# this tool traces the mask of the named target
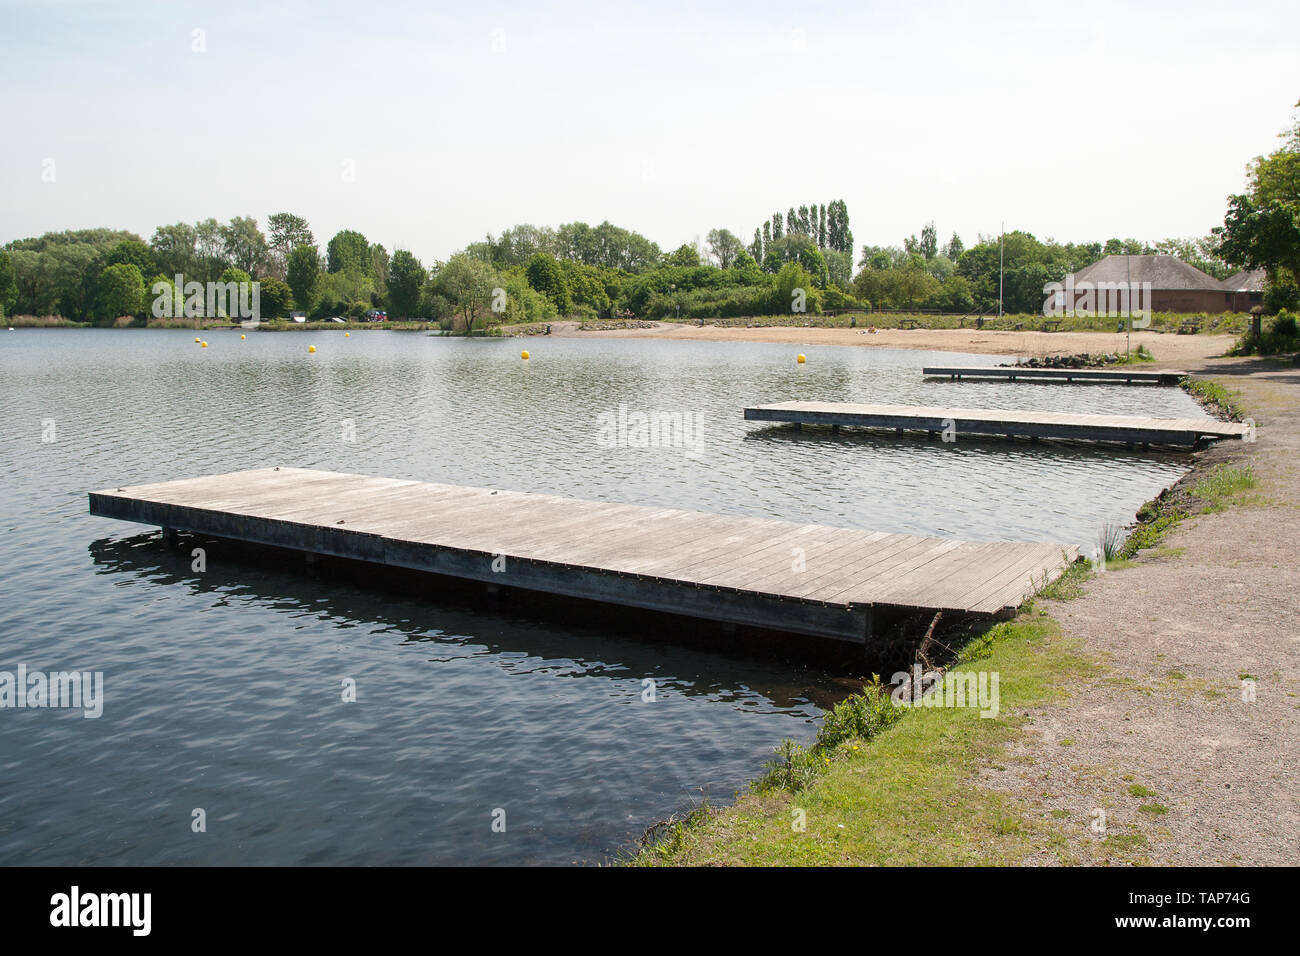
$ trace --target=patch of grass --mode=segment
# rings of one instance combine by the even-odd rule
[[[1215,466],[1190,489],[1190,494],[1204,502],[1203,512],[1222,511],[1229,500],[1244,490],[1255,488],[1258,482],[1250,462],[1238,464],[1220,464]]]
[[[1067,819],[1070,815],[1068,810],[1061,808],[1057,808],[1050,811],[1050,817],[1057,819]]]
[[[1007,743],[1019,733],[1025,711],[1042,706],[1061,695],[1070,683],[1094,674],[1097,664],[1079,654],[1078,645],[1061,637],[1057,624],[1042,610],[1032,609],[996,626],[967,648],[982,670],[1000,674],[998,716],[981,718],[979,708],[906,708],[906,715],[879,730],[870,743],[850,752],[842,745],[796,795],[782,789],[744,794],[736,805],[711,816],[668,857],[643,854],[639,862],[684,864],[763,865],[946,865],[1023,862],[1049,848],[1058,855],[1067,851],[1063,841],[1052,842],[1051,820],[1005,794],[970,785],[976,772],[999,762]],[[806,831],[792,827],[792,808],[806,812]],[[849,732],[853,722],[832,720]]]
[[[1071,738],[1063,738],[1058,742],[1060,746],[1065,747],[1069,747],[1074,745],[1075,741]]]
[[[1103,525],[1098,540],[1098,546],[1097,550],[1101,557],[1109,564],[1119,557],[1127,536],[1125,526],[1108,520]]]
[[[642,848],[638,856],[629,862],[645,865],[656,859],[663,860],[670,859],[687,845],[693,833],[707,821],[711,812],[707,800],[683,817],[672,817],[647,829],[640,842]]]
[[[1112,834],[1103,839],[1102,844],[1105,848],[1121,851],[1128,851],[1147,847],[1147,837],[1140,832],[1124,834]]]
[[[1166,814],[1170,811],[1166,806],[1156,803],[1139,805],[1139,811],[1153,815],[1161,815]]]
[[[1136,349],[1124,356],[1120,356],[1119,360],[1112,364],[1122,365],[1126,365],[1146,363],[1155,361],[1155,357],[1144,344],[1139,344]]]
[[[906,710],[893,702],[889,688],[881,683],[876,674],[860,694],[851,695],[824,714],[816,739],[810,747],[804,748],[792,740],[785,740],[775,749],[779,759],[768,764],[766,773],[755,786],[756,791],[786,790],[797,793],[807,786],[836,759],[860,750],[860,742],[869,741],[903,716]]]
[[[1240,421],[1243,412],[1240,393],[1226,388],[1219,383],[1206,379],[1189,376],[1180,381],[1181,387],[1205,407],[1220,414],[1227,420]]]
[[[1089,561],[1081,559],[1070,563],[1062,575],[1037,590],[1036,597],[1061,601],[1072,600],[1082,595],[1084,583],[1092,577],[1094,572]]]
[[[1137,797],[1152,797],[1156,796],[1156,792],[1140,784],[1133,783],[1126,789],[1130,796]]]

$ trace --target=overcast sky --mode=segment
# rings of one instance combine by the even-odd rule
[[[1199,236],[1222,222],[1227,194],[1241,190],[1248,159],[1276,148],[1300,93],[1300,3],[949,3],[878,2],[612,3],[360,3],[0,2],[0,84],[5,147],[0,153],[0,243],[53,230],[99,226],[130,229],[148,238],[157,224],[270,213],[287,209],[308,218],[320,243],[343,227],[430,261],[516,223],[611,222],[642,232],[666,249],[726,226],[749,242],[755,226],[777,209],[844,198],[857,243],[892,244],[935,219],[942,241],[956,230],[968,244],[1005,224],[1064,241]]]

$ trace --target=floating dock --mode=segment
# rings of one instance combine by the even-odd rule
[[[880,610],[941,611],[994,615],[1011,611],[1078,557],[1076,549],[1049,543],[977,543],[682,510],[282,467],[90,492],[90,514],[268,546],[424,571],[480,582],[870,645]]]
[[[995,367],[923,367],[923,375],[936,377],[946,376],[953,380],[959,380],[963,378],[994,379],[1008,381],[1027,381],[1088,382],[1134,385],[1134,384],[1177,385],[1188,373],[1180,371],[1159,370],[1039,368],[1016,366],[999,366]]]
[[[1145,446],[1156,444],[1190,448],[1205,438],[1244,438],[1248,432],[1248,425],[1209,419],[1181,419],[988,409],[974,409],[916,406],[811,402],[787,402],[743,409],[746,421],[841,426],[928,432],[932,436],[949,432],[960,436],[986,436],[1042,438],[1115,442]]]

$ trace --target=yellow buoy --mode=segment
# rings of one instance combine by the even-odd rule
[[[208,344],[205,341],[200,343],[202,348],[207,348]]]
[[[345,332],[345,337],[350,337],[350,332]]]
[[[194,340],[196,344],[199,344],[201,341],[201,339],[197,337]]]
[[[246,335],[245,334],[241,334],[241,337],[240,335],[241,340],[245,340],[246,339]]]
[[[527,350],[521,351],[521,357],[523,360],[527,360],[530,358],[530,354]]]
[[[797,356],[797,364],[804,364],[806,361],[806,356],[802,353]]]
[[[314,345],[310,345],[308,349],[309,353],[314,353],[316,352],[316,348]]]

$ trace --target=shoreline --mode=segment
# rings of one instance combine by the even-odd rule
[[[718,342],[755,342],[796,345],[887,348],[999,355],[1054,356],[1087,353],[1124,353],[1127,336],[1122,333],[1094,331],[1000,331],[965,329],[878,329],[874,334],[862,329],[776,326],[752,328],[689,325],[661,322],[654,327],[590,331],[581,331],[579,322],[568,320],[551,324],[553,336],[568,338],[660,339]],[[1237,336],[1226,333],[1173,334],[1148,331],[1134,332],[1128,342],[1132,351],[1144,344],[1155,357],[1155,364],[1202,361],[1224,355],[1234,344]]]
[[[1212,416],[1238,419],[1243,411],[1269,416],[1261,441],[1215,444],[1196,454],[1187,473],[1141,509],[1117,556],[1095,569],[1086,563],[1030,600],[1013,619],[974,636],[957,654],[949,671],[1003,670],[1003,718],[985,722],[961,710],[920,709],[827,760],[824,772],[800,790],[750,788],[728,807],[698,809],[644,842],[632,865],[1231,865],[1242,862],[1286,864],[1288,826],[1300,803],[1278,769],[1295,748],[1300,647],[1285,638],[1289,585],[1278,572],[1299,519],[1289,502],[1300,478],[1294,465],[1300,390],[1283,362],[1234,358],[1189,369],[1203,387],[1186,389]],[[791,830],[790,813],[805,812],[806,831]],[[920,827],[935,837],[926,845],[906,836]]]
[[[702,326],[657,321],[648,327],[584,330],[579,320],[562,320],[550,323],[551,332],[544,336],[537,325],[497,326],[490,335],[476,335],[472,338],[519,338],[540,343],[547,338],[606,339],[652,339],[727,343],[731,342],[914,350],[1044,358],[1081,354],[1119,354],[1145,346],[1155,358],[1150,368],[1169,367],[1223,357],[1238,339],[1231,333],[1202,333],[1186,335],[1141,330],[1130,335],[1100,331],[1016,331],[961,329],[877,329],[874,333],[857,328],[773,326],[754,327]],[[14,329],[63,329],[96,328],[115,331],[192,331],[319,332],[323,331],[428,333],[437,331],[437,323],[276,323],[248,329],[227,325],[174,325],[163,327],[123,327],[52,324],[17,324]]]

